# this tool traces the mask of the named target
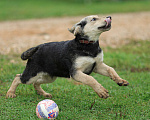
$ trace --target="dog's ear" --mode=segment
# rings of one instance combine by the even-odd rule
[[[77,34],[81,34],[82,33],[82,29],[80,23],[75,24],[71,29],[68,29],[70,32],[74,34],[75,37]]]
[[[81,20],[80,22],[75,24],[71,29],[67,29],[76,36],[78,34],[82,35],[84,27],[87,23],[85,20]]]

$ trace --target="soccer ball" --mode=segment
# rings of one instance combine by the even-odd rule
[[[57,105],[54,101],[47,99],[44,100],[39,102],[36,108],[36,116],[37,114],[38,118],[45,119],[51,119],[52,120],[56,119],[57,115],[58,117],[59,109]]]

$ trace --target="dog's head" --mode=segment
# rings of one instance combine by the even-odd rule
[[[110,30],[111,26],[111,18],[110,16],[101,18],[96,15],[90,15],[92,16],[88,16],[84,18],[78,23],[77,23],[70,29],[68,30],[76,36],[82,36],[80,37],[88,39],[90,41],[95,41],[99,40],[99,37],[101,33],[106,31]]]

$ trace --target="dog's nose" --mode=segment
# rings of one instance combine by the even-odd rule
[[[110,21],[112,19],[111,16],[109,16],[105,18],[110,18]]]
[[[110,26],[109,27],[111,26],[111,16],[107,16],[109,17],[106,17],[105,21],[106,23],[106,27]]]

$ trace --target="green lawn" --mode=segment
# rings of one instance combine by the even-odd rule
[[[126,87],[120,87],[110,79],[107,77],[92,73],[92,76],[106,88],[109,92],[110,97],[107,99],[100,99],[94,91],[89,87],[85,85],[76,84],[73,80],[69,80],[64,78],[58,78],[54,83],[42,85],[43,89],[48,92],[50,92],[53,96],[52,100],[56,102],[59,108],[60,112],[58,116],[57,120],[98,120],[102,119],[113,120],[119,119],[140,120],[146,120],[150,119],[150,114],[149,110],[150,106],[150,64],[149,60],[150,60],[149,48],[150,42],[148,41],[143,41],[139,42],[133,41],[126,45],[115,49],[107,47],[108,48],[103,48],[104,52],[104,62],[109,65],[115,68],[118,74],[123,78],[129,81],[130,85]],[[80,2],[77,0],[77,2],[70,2],[58,0],[0,0],[0,21],[11,20],[52,17],[67,16],[87,15],[92,14],[104,14],[128,12],[149,11],[150,0],[123,2],[94,2],[90,3]],[[0,55],[0,120],[38,120],[35,111],[36,106],[39,102],[45,98],[36,94],[32,85],[19,85],[16,92],[17,97],[13,99],[11,98],[6,99],[5,97],[6,93],[10,86],[14,78],[17,73],[22,73],[25,67],[25,63],[20,60],[20,55],[9,54],[11,55]],[[91,110],[91,105],[95,102]]]
[[[148,41],[137,42],[133,41],[126,45],[116,49],[110,48],[104,48],[104,62],[111,66],[113,66],[121,77],[129,81],[130,85],[125,87],[120,87],[110,79],[107,77],[92,73],[92,76],[106,88],[109,92],[110,97],[107,99],[100,99],[94,91],[90,87],[83,85],[76,84],[73,80],[69,80],[64,78],[58,78],[54,83],[42,85],[43,89],[52,94],[53,96],[52,100],[56,102],[59,108],[60,112],[58,116],[57,120],[77,120],[75,119],[84,120],[101,120],[105,119],[110,120],[122,119],[139,120],[146,120],[150,119],[150,114],[149,110],[150,106],[150,70],[150,66],[149,61],[150,57],[149,50],[149,46],[150,42]],[[16,92],[17,97],[13,99],[12,98],[6,99],[5,95],[10,86],[13,79],[17,73],[22,73],[24,67],[24,63],[20,60],[19,56],[13,55],[5,56],[0,54],[0,64],[1,62],[0,71],[0,120],[39,120],[36,116],[35,110],[37,103],[45,98],[36,94],[32,85],[19,85]],[[90,111],[90,106],[95,102],[95,103]]]
[[[76,16],[81,15],[100,14],[109,14],[114,13],[131,12],[146,11],[150,11],[150,6],[149,8],[150,2],[149,0],[133,1],[129,1],[111,2],[112,1],[106,2],[79,2],[79,0],[76,1],[78,2],[74,2],[72,1],[70,2],[67,0],[24,0],[1,0],[0,3],[0,21],[9,20],[27,19],[36,18],[56,17],[65,16]],[[89,0],[85,0],[83,1],[87,1]]]

